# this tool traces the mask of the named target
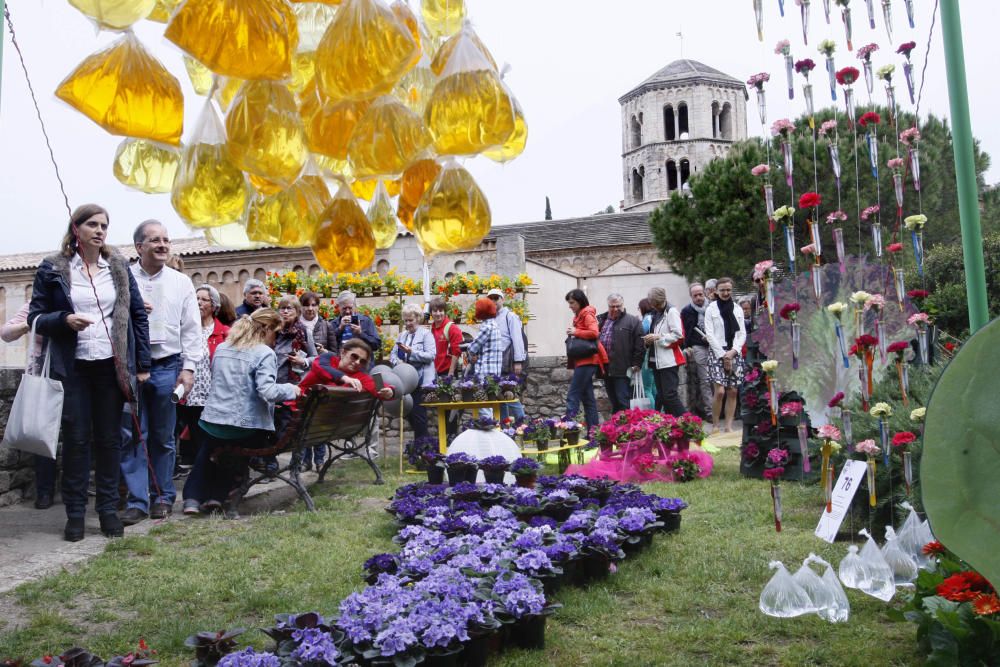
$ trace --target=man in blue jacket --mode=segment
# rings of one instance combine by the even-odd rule
[[[331,321],[332,339],[333,351],[339,358],[340,348],[345,342],[353,338],[361,338],[374,352],[374,357],[381,348],[381,339],[377,329],[372,319],[356,310],[356,295],[349,291],[342,291],[337,298],[337,304],[339,308],[339,314],[338,319]],[[370,359],[369,368],[371,363],[375,359]]]

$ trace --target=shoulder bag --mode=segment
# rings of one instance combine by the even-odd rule
[[[9,416],[2,445],[52,459],[56,458],[64,395],[62,383],[49,377],[50,369],[51,345],[47,345],[40,375],[23,374]],[[33,363],[37,317],[31,330],[28,348],[29,365]]]

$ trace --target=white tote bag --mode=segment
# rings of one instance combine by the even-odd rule
[[[633,395],[629,405],[630,409],[637,409],[649,410],[653,409],[652,400],[645,395],[644,383],[643,383],[641,370],[633,375]]]
[[[15,398],[11,407],[2,445],[52,459],[56,458],[64,395],[62,383],[49,377],[50,367],[50,345],[46,352],[40,375],[33,375],[26,372],[22,377]],[[34,358],[36,318],[31,331],[28,348],[29,370]]]

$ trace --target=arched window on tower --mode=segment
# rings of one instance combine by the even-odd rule
[[[680,183],[682,188],[687,184],[690,176],[690,164],[688,159],[685,158],[680,161]]]
[[[669,104],[664,107],[663,112],[664,121],[665,139],[668,141],[676,140],[677,136],[676,129],[676,120],[674,110],[672,105]]]
[[[634,201],[644,201],[644,190],[643,186],[644,176],[644,167],[640,167],[637,169],[633,169],[632,174],[632,195]]]
[[[720,135],[719,128],[719,120],[720,110],[718,102],[713,102],[711,106],[712,130],[712,137],[717,139]]]
[[[630,122],[631,148],[637,148],[641,146],[641,125],[638,119],[633,115]]]
[[[689,134],[689,129],[688,108],[685,102],[681,102],[678,106],[678,126],[679,138],[682,139],[688,138],[683,135]]]
[[[668,160],[666,164],[667,182],[668,192],[672,192],[677,190],[679,186],[678,183],[678,177],[677,166],[674,160]]]
[[[725,140],[733,140],[732,121],[732,107],[730,103],[726,102],[722,107],[719,116],[720,137]]]

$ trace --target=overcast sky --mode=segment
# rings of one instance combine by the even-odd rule
[[[772,52],[778,39],[789,38],[795,59],[810,57],[821,66],[814,75],[817,106],[831,103],[823,94],[826,76],[815,45],[828,37],[838,42],[837,66],[859,65],[854,53],[847,52],[839,14],[826,25],[820,0],[812,1],[809,45],[804,47],[797,6],[786,0],[786,17],[779,17],[778,0],[765,0],[765,34],[763,44],[757,38],[751,3],[746,0],[616,0],[607,3],[594,0],[467,0],[470,19],[498,61],[513,66],[507,80],[524,107],[530,131],[527,149],[516,161],[501,167],[481,157],[467,162],[492,205],[494,225],[542,220],[547,194],[555,218],[588,215],[622,199],[620,96],[681,55],[680,31],[683,35],[683,54],[742,80],[759,71],[770,71],[769,120],[800,115],[805,110],[799,93],[791,102],[785,93],[783,60]],[[152,216],[165,222],[174,238],[194,235],[173,212],[167,195],[147,195],[129,190],[114,178],[110,165],[121,138],[112,136],[53,96],[56,87],[87,55],[108,45],[117,36],[101,31],[63,0],[7,0],[72,205],[93,201],[106,206],[112,214],[111,242],[127,243],[135,223]],[[67,217],[10,36],[4,29],[2,96],[0,107],[0,216],[4,232],[1,254],[55,249]],[[997,122],[996,48],[994,3],[987,0],[964,0],[961,4],[973,129],[985,151],[1000,158],[1000,126]],[[855,48],[874,41],[882,48],[872,57],[876,68],[891,62],[897,64],[898,101],[911,111],[895,47],[906,40],[918,41],[913,60],[922,69],[934,2],[916,0],[916,29],[909,29],[902,0],[893,0],[894,30],[891,43],[886,34],[878,0],[876,30],[868,27],[864,1],[852,3]],[[186,95],[186,131],[191,129],[202,98],[195,96],[184,72],[180,51],[162,37],[163,25],[144,22],[135,31],[159,59],[181,80]],[[939,16],[934,32],[921,113],[949,114]],[[760,135],[752,94],[749,133]],[[995,159],[986,181],[1000,181],[1000,167]],[[884,104],[884,93],[877,85],[874,100]]]

